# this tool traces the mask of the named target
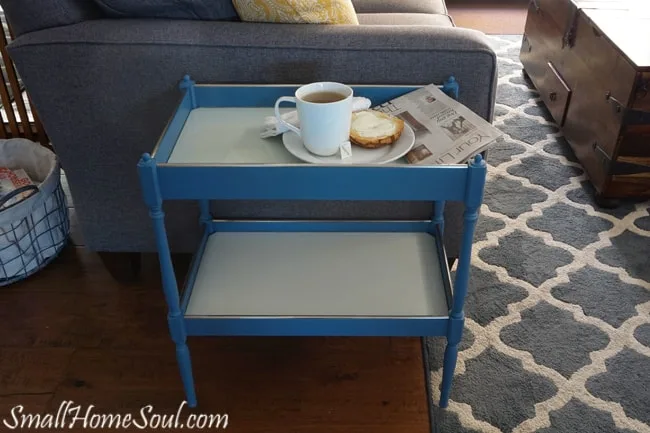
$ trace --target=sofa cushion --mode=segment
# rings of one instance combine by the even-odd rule
[[[84,232],[85,247],[92,251],[156,251],[151,224],[138,187],[137,172],[133,163],[155,144],[178,101],[178,80],[187,73],[199,82],[222,84],[306,83],[331,79],[354,84],[409,85],[444,81],[452,72],[460,84],[460,102],[488,120],[492,117],[496,84],[496,58],[483,33],[469,29],[434,26],[333,26],[141,19],[137,20],[94,20],[25,35],[9,45],[10,55],[18,67],[60,158],[74,192],[74,200]],[[242,219],[366,219],[419,220],[431,217],[433,206],[429,202],[289,201],[220,201],[212,204],[215,218]],[[164,202],[170,247],[179,252],[195,251],[201,235],[198,219],[198,207],[194,202],[171,201]],[[446,208],[445,242],[448,256],[457,258],[462,210],[449,203]]]
[[[25,33],[55,27],[69,25],[88,20],[102,17],[102,12],[93,1],[83,0],[49,0],[45,1],[41,0],[0,0],[0,3],[15,36],[17,37]]]
[[[216,20],[238,20],[238,16],[235,10],[231,0],[114,0],[94,0],[105,13],[109,16],[123,18],[129,17],[134,18],[158,18],[181,19]]]
[[[358,14],[359,23],[363,25],[427,25],[453,27],[453,24],[449,16],[440,14],[410,13],[364,13],[362,14]]]
[[[352,0],[356,9],[357,13],[419,13],[442,14],[447,14],[447,11],[444,0]]]
[[[291,0],[258,0],[254,2],[247,0],[233,0],[234,6],[241,20],[248,22],[275,23],[340,24],[358,24],[355,8],[350,0],[312,0],[306,2]]]

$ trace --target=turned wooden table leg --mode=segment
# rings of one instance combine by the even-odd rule
[[[126,283],[133,282],[137,280],[140,274],[141,266],[141,253],[135,252],[99,252],[98,254],[105,267],[114,279],[119,282]]]

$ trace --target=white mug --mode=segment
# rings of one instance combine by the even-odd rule
[[[331,156],[337,153],[343,143],[349,140],[352,112],[353,88],[340,83],[330,82],[318,82],[302,86],[297,89],[294,97],[280,97],[275,104],[275,113],[277,120],[287,128],[300,136],[307,150],[319,156]],[[279,105],[283,102],[292,102],[296,104],[300,127],[298,128],[282,120]],[[322,92],[331,92],[341,95],[342,99],[331,102],[312,102],[308,100]]]

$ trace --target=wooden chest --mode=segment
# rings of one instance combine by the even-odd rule
[[[520,56],[524,68],[556,122],[562,129],[567,140],[586,171],[597,192],[599,198],[650,197],[650,1],[626,0],[595,1],[591,0],[531,0]]]

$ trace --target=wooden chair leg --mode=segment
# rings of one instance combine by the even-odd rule
[[[114,279],[121,283],[131,283],[137,281],[140,274],[141,266],[141,254],[136,252],[99,252],[98,254],[104,265]]]

